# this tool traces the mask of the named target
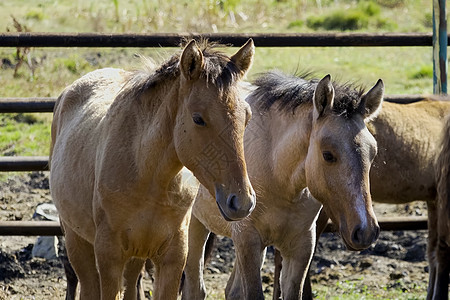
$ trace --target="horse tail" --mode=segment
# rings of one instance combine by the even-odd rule
[[[440,150],[437,158],[435,167],[437,187],[437,199],[438,209],[444,209],[449,219],[450,217],[450,192],[449,194],[450,186],[450,113],[446,118],[444,126],[442,133],[442,137]]]
[[[62,93],[57,99],[54,106],[53,111],[53,120],[51,126],[51,141],[49,155],[49,159],[48,166],[50,170],[50,168],[51,160],[53,152],[53,150],[56,139],[58,128],[57,129],[58,119],[58,113],[60,105],[59,104],[61,103],[64,93]]]

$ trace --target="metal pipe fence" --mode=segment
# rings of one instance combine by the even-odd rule
[[[433,34],[421,33],[403,33],[381,34],[355,33],[309,34],[188,34],[172,34],[168,33],[154,34],[117,34],[83,33],[0,33],[0,47],[125,47],[178,47],[183,40],[205,38],[232,46],[239,46],[245,43],[249,38],[253,38],[256,47],[369,47],[379,47],[432,46]],[[60,224],[54,221],[0,221],[0,235],[62,235]],[[56,98],[52,97],[33,97],[31,98],[0,98],[0,113],[52,113]],[[48,171],[48,157],[44,156],[22,157],[0,157],[0,172],[25,171]],[[402,217],[400,218],[380,218],[379,222],[382,230],[418,230],[427,228],[426,217]],[[421,95],[387,95],[384,100],[400,103],[410,103],[422,100],[427,96]],[[325,231],[334,231],[330,223]]]

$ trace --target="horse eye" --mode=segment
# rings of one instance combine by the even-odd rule
[[[206,126],[206,124],[202,117],[200,115],[196,114],[195,115],[194,113],[193,118],[194,123],[200,126]]]
[[[322,153],[323,155],[324,160],[331,163],[336,161],[336,159],[331,152],[325,151]]]

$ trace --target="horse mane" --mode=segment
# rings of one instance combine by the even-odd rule
[[[295,113],[295,109],[305,103],[312,103],[314,92],[319,80],[313,79],[311,73],[305,73],[297,75],[287,75],[280,71],[269,71],[259,76],[253,83],[257,88],[251,95],[255,100],[259,108],[265,111],[269,110],[277,102],[279,111],[285,111]],[[356,113],[362,97],[364,93],[364,88],[358,87],[351,83],[340,84],[334,81],[332,83],[335,90],[335,96],[334,100],[333,113],[344,116],[349,119]]]
[[[240,71],[236,64],[226,55],[216,48],[225,46],[217,43],[210,42],[206,39],[196,40],[198,46],[202,53],[204,58],[204,63],[200,78],[205,79],[208,84],[213,84],[221,92],[236,82],[240,77]],[[131,73],[127,83],[123,90],[128,92],[126,96],[133,96],[137,97],[146,91],[162,84],[165,85],[180,76],[179,62],[182,51],[179,51],[172,56],[158,67],[157,67],[149,60],[144,59],[144,67]],[[184,48],[188,41],[184,40],[181,45]]]

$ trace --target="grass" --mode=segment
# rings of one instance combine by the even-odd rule
[[[363,278],[359,280],[342,280],[337,282],[333,288],[325,283],[317,283],[312,285],[314,295],[314,299],[321,300],[339,300],[343,299],[348,300],[358,300],[362,299],[367,300],[393,300],[397,299],[420,300],[424,300],[426,297],[426,293],[427,287],[426,283],[419,285],[413,283],[409,284],[406,284],[399,280],[387,286],[377,286],[376,284],[369,286],[365,284]]]

